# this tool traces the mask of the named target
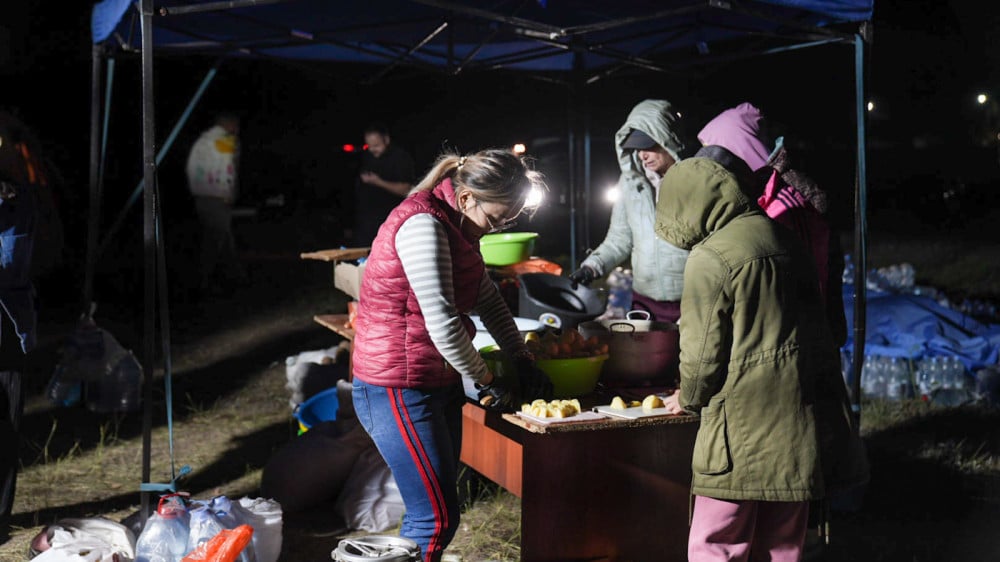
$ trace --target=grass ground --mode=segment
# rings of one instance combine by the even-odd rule
[[[181,486],[195,497],[258,495],[262,467],[276,450],[294,439],[296,427],[288,405],[284,359],[305,350],[330,348],[339,338],[310,320],[314,314],[344,311],[344,298],[332,288],[330,264],[298,260],[298,252],[333,246],[313,229],[303,233],[301,217],[288,217],[278,237],[248,229],[239,231],[251,268],[252,285],[210,298],[194,298],[179,288],[171,301],[173,381],[173,455],[177,465],[188,464],[194,470]],[[832,544],[824,551],[824,561],[1000,560],[1000,550],[993,534],[1000,519],[1000,413],[970,408],[947,410],[915,402],[894,405],[864,404],[862,423],[872,464],[872,481],[858,509],[833,511]],[[22,451],[23,468],[18,482],[12,537],[0,547],[2,562],[25,560],[29,541],[46,524],[64,517],[107,517],[117,521],[138,511],[142,440],[141,414],[99,415],[80,407],[56,408],[45,399],[42,391],[56,361],[58,346],[74,324],[77,315],[71,306],[43,314],[41,348],[33,354]],[[993,297],[1000,295],[1000,270],[996,242],[967,235],[897,235],[873,232],[869,241],[872,266],[909,261],[915,265],[920,283],[947,288],[954,293]],[[474,488],[459,533],[447,552],[471,561],[519,559],[519,500],[503,490],[486,485]],[[342,534],[328,504],[285,519],[282,562],[327,561]],[[94,318],[141,357],[142,307],[141,295],[127,289],[126,275],[109,274],[97,283],[107,289]],[[151,461],[153,481],[170,480],[170,456],[163,387],[158,381],[152,406]],[[130,293],[135,300],[116,297],[113,292]]]

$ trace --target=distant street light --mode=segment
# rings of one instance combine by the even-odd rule
[[[988,97],[985,93],[981,93],[976,96],[977,103],[981,105],[985,104],[988,100]]]
[[[519,154],[517,155],[523,154],[526,152],[526,148],[525,144],[521,143],[517,143],[513,146],[512,150],[514,154]]]
[[[872,112],[874,110],[875,106],[874,102],[873,101],[869,101],[867,104],[867,110],[868,112]]]

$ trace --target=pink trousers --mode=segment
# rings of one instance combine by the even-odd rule
[[[689,537],[688,556],[690,562],[738,561],[757,561],[796,562],[800,560],[807,527],[809,502],[782,502],[721,500],[696,495]]]

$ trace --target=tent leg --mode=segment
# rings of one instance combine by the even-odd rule
[[[144,315],[143,346],[143,397],[142,483],[150,482],[151,454],[151,440],[154,362],[155,358],[156,280],[156,198],[155,125],[155,104],[153,52],[153,21],[154,11],[153,0],[141,0],[142,70],[142,101],[143,113],[142,126],[144,201],[143,244],[144,248]],[[150,512],[149,492],[141,491],[140,495],[141,501],[141,518],[144,525]]]
[[[852,406],[857,422],[860,418],[861,375],[864,359],[866,328],[866,283],[867,261],[867,186],[865,128],[866,114],[864,68],[864,43],[860,35],[855,35],[856,102],[857,160],[855,202],[855,225],[854,248],[855,259],[854,300],[854,322],[853,333],[854,351],[852,365],[853,375]]]
[[[102,190],[99,162],[101,158],[100,103],[101,94],[100,83],[104,59],[102,47],[98,45],[93,45],[92,52],[91,102],[89,184],[89,210],[87,234],[87,249],[82,303],[81,310],[89,312],[93,289],[93,280],[96,263],[101,194]]]

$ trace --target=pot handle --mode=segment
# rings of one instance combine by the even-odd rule
[[[636,332],[636,328],[633,324],[626,322],[613,322],[608,325],[608,330],[612,332],[629,332],[633,333]]]
[[[647,310],[634,309],[627,312],[625,316],[626,320],[650,320],[651,315]]]

